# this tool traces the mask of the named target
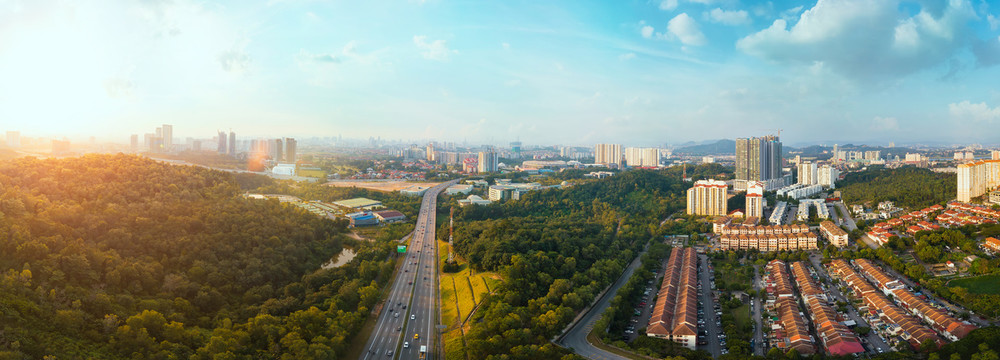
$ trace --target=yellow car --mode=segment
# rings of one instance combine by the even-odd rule
[[[418,340],[419,336],[420,335],[415,333],[413,338],[414,340]]]

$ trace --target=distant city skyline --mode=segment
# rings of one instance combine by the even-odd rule
[[[929,6],[917,1],[779,1],[767,2],[658,0],[625,2],[576,1],[476,3],[429,0],[390,3],[333,3],[280,0],[250,3],[230,1],[112,2],[11,1],[0,2],[0,130],[20,131],[22,136],[89,137],[128,143],[130,134],[142,134],[160,124],[174,124],[176,138],[209,138],[219,130],[234,130],[249,137],[288,136],[299,138],[342,135],[346,138],[420,139],[502,145],[517,139],[527,144],[658,146],[716,139],[766,135],[780,129],[785,143],[881,142],[996,143],[992,137],[1000,128],[1000,92],[994,87],[1000,73],[1000,6],[964,0]]]

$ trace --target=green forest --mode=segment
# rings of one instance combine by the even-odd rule
[[[869,203],[873,206],[882,201],[892,201],[897,206],[912,209],[919,209],[936,204],[941,204],[956,197],[956,174],[937,173],[927,169],[912,167],[903,167],[895,169],[889,169],[879,166],[875,166],[863,171],[848,173],[842,181],[838,182],[837,187],[841,192],[844,202],[851,204],[860,204]]]
[[[243,197],[244,187],[277,186],[271,182],[192,166],[174,166],[139,157],[118,154],[62,159],[21,158],[0,163],[0,323],[0,359],[40,358],[51,355],[61,359],[103,358],[167,359],[252,358],[311,359],[342,359],[393,270],[391,243],[359,243],[343,235],[347,223],[323,219],[273,200],[251,200]],[[320,271],[320,266],[347,245],[352,245],[359,255],[346,266]]]
[[[454,244],[456,252],[467,260],[474,269],[500,272],[504,280],[501,286],[485,300],[473,317],[472,326],[466,333],[466,354],[473,359],[551,359],[569,355],[569,351],[553,345],[549,340],[558,335],[580,310],[592,301],[597,294],[621,274],[624,268],[641,250],[650,239],[660,235],[659,221],[685,206],[683,191],[687,187],[677,178],[658,171],[628,171],[601,181],[588,182],[565,189],[551,189],[527,193],[520,200],[482,206],[456,207]],[[438,235],[447,240],[447,203],[441,210]]]

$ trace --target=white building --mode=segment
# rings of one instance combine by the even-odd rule
[[[468,194],[472,191],[473,187],[472,185],[467,185],[457,184],[449,187],[445,189],[446,194],[450,195],[461,194]]]
[[[477,195],[469,195],[466,199],[458,200],[459,206],[472,205],[487,205],[491,203],[491,201],[483,198]]]
[[[777,190],[777,196],[786,196],[790,197],[794,199],[799,199],[814,195],[821,192],[824,188],[820,185],[807,185],[797,184],[789,186]]]
[[[823,219],[829,219],[829,212],[824,199],[804,199],[800,201],[797,213],[797,220],[802,221],[807,221],[809,217],[810,211],[809,212],[810,207],[815,207],[817,210],[817,217]]]
[[[597,144],[594,151],[595,163],[603,165],[612,168],[622,169],[622,160],[623,156],[622,152],[622,148],[620,144]]]
[[[647,148],[629,147],[625,149],[625,161],[629,167],[658,167],[660,164],[660,151],[656,148]]]
[[[788,207],[786,202],[778,202],[774,210],[769,217],[769,221],[771,225],[784,225],[783,222],[785,216],[787,212]]]
[[[798,169],[798,184],[805,185],[814,185],[818,183],[817,177],[818,173],[817,168],[817,164],[812,162],[807,161],[799,164]]]
[[[764,187],[764,183],[755,181],[748,183],[748,188],[746,196],[746,201],[745,216],[750,217],[762,218],[763,214],[764,198],[763,199]]]
[[[836,187],[836,182],[839,177],[840,173],[838,169],[833,167],[829,165],[825,165],[818,169],[817,182],[818,185],[825,186],[832,189]]]
[[[727,207],[727,192],[728,186],[725,181],[711,180],[700,180],[695,183],[693,187],[687,190],[687,214],[692,215],[724,216],[728,214]]]
[[[414,185],[404,189],[399,190],[401,195],[414,196],[422,196],[430,187],[418,186]]]
[[[272,174],[277,175],[281,175],[292,176],[296,175],[296,164],[279,163],[271,169]]]

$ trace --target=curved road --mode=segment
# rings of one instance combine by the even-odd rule
[[[628,358],[603,350],[593,345],[586,340],[587,336],[592,330],[595,323],[609,306],[611,301],[617,292],[631,277],[634,272],[641,264],[641,258],[645,250],[638,255],[626,269],[624,273],[600,299],[562,338],[557,341],[557,345],[563,346],[569,348],[578,354],[589,359],[598,359],[605,360],[609,359],[622,360],[629,360]]]
[[[365,346],[365,353],[359,358],[363,360],[378,359],[420,359],[420,346],[427,346],[426,359],[433,359],[437,357],[436,326],[438,322],[438,308],[437,263],[435,233],[436,205],[437,197],[442,190],[458,181],[453,180],[428,189],[424,194],[415,229],[411,236],[410,244],[405,255],[397,272],[388,296],[376,323],[375,328]],[[400,347],[405,341],[409,347]]]

